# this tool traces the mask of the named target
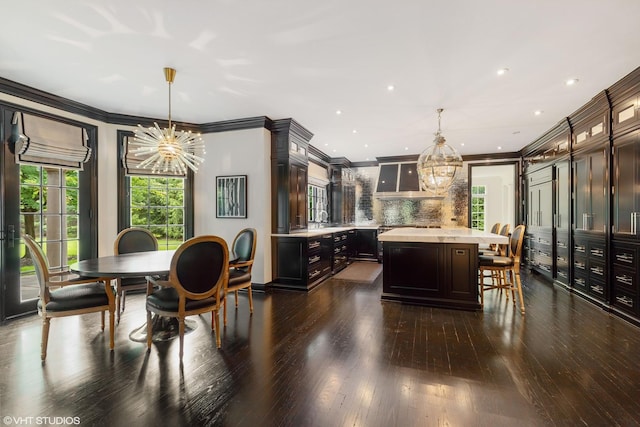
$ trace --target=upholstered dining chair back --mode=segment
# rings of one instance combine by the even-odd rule
[[[498,234],[500,229],[501,223],[496,223],[491,227],[490,231],[491,233]]]
[[[183,288],[189,299],[200,299],[207,298],[223,285],[223,280],[228,268],[228,259],[227,246],[221,238],[204,239],[180,248],[173,257],[169,281],[176,287]]]
[[[24,235],[23,239],[32,259],[36,275],[39,285],[40,293],[40,297],[45,303],[49,301],[50,297],[49,288],[45,285],[49,280],[49,276],[50,268],[47,256],[41,246],[29,235]]]
[[[136,227],[131,227],[122,230],[117,236],[114,242],[114,254],[117,255],[137,252],[158,251],[158,242],[156,238],[148,229]],[[117,278],[116,285],[116,293],[117,297],[116,304],[117,321],[119,322],[122,313],[125,309],[126,295],[128,291],[141,290],[145,290],[147,286],[147,281],[145,277],[130,277],[128,278]]]
[[[521,224],[521,225],[516,226],[510,237],[509,247],[510,251],[509,254],[514,260],[514,264],[519,264],[521,256],[523,244],[525,228],[525,225]]]
[[[156,238],[148,229],[133,227],[131,228],[126,228],[119,233],[114,243],[114,254],[123,254],[135,252],[155,251],[158,250],[158,243]]]
[[[256,230],[252,228],[245,228],[237,234],[232,245],[233,257],[233,262],[240,264],[254,259],[256,247]],[[237,269],[247,272],[251,271],[252,263],[247,266],[237,267]]]

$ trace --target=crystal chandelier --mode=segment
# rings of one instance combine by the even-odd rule
[[[155,127],[146,128],[140,125],[135,131],[135,135],[130,144],[133,148],[131,152],[136,156],[148,156],[141,162],[139,167],[151,169],[151,173],[169,173],[181,175],[186,175],[187,167],[197,172],[199,164],[204,161],[203,155],[205,155],[204,144],[200,134],[194,134],[190,131],[176,131],[171,119],[171,85],[175,79],[176,70],[172,68],[164,68],[164,74],[169,86],[169,103],[168,128],[161,129],[154,121]]]
[[[442,108],[437,110],[438,116],[438,130],[435,134],[434,145],[423,151],[419,157],[417,163],[417,170],[422,190],[428,190],[440,195],[444,194],[450,187],[454,180],[457,170],[462,167],[462,158],[456,150],[445,143],[445,138],[442,136],[440,126]]]

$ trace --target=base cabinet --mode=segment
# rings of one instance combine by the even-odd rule
[[[478,244],[397,242],[385,241],[383,245],[383,290],[382,299],[430,306],[471,310],[481,309],[478,299],[478,281],[477,264]]]
[[[612,244],[612,305],[616,309],[636,317],[640,316],[640,305],[638,304],[639,290],[638,280],[640,267],[638,265],[640,249],[640,245],[636,243],[614,241]]]
[[[332,233],[308,238],[300,237],[274,237],[274,251],[277,255],[275,262],[275,269],[278,286],[288,288],[307,290],[311,289],[331,274],[332,266],[333,238]]]

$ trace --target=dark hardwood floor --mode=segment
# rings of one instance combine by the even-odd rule
[[[77,417],[81,425],[130,426],[188,426],[213,425],[236,426],[574,426],[640,426],[640,329],[593,306],[575,296],[524,273],[526,316],[522,315],[494,291],[486,293],[484,313],[427,308],[380,301],[382,276],[372,284],[331,279],[309,293],[278,291],[255,293],[255,312],[250,318],[245,294],[236,313],[231,299],[228,325],[222,332],[222,349],[216,349],[208,315],[196,319],[199,328],[185,337],[184,369],[180,369],[177,340],[158,344],[147,354],[146,345],[129,340],[128,334],[145,320],[143,295],[130,296],[121,322],[116,331],[116,351],[109,351],[107,330],[102,334],[98,314],[52,320],[47,363],[40,364],[40,320],[36,315],[8,322],[0,327],[0,413],[5,425],[18,424],[18,417],[55,417]]]

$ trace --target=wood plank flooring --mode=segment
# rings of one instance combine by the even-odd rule
[[[527,314],[523,316],[494,291],[486,293],[484,312],[467,312],[380,302],[382,276],[373,283],[329,280],[309,293],[276,290],[254,295],[255,313],[250,318],[246,296],[241,294],[239,310],[234,310],[231,298],[228,324],[222,332],[222,349],[216,349],[209,316],[194,317],[199,327],[185,338],[184,366],[180,369],[177,340],[154,345],[148,354],[144,344],[129,340],[129,333],[145,321],[144,295],[131,295],[116,334],[115,352],[109,352],[107,331],[101,332],[98,314],[52,320],[47,362],[40,363],[41,320],[34,315],[0,325],[0,416],[13,418],[42,417],[76,417],[85,426],[193,426],[198,425],[255,426],[640,426],[640,329],[528,274],[523,274]]]

